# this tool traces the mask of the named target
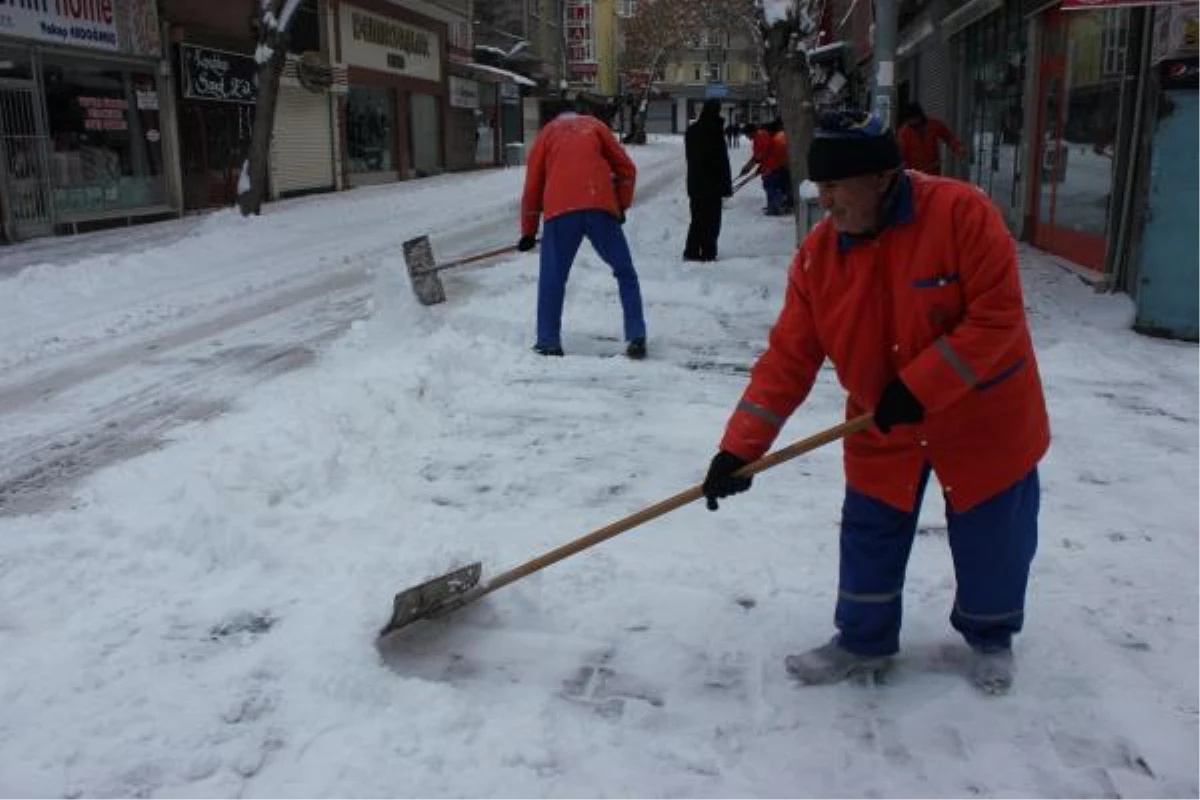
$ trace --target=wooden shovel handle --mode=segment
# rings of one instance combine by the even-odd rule
[[[507,254],[515,252],[519,249],[517,245],[510,245],[469,256],[444,264],[438,266],[431,270],[427,270],[418,274],[424,274],[427,272],[436,272],[469,264]]]
[[[703,497],[702,485],[695,485],[673,496],[557,548],[495,577],[480,589],[480,595],[487,594],[586,549]],[[791,444],[743,467],[736,475],[747,477],[752,476],[856,432],[866,429],[872,424],[872,414],[864,414],[809,437]]]

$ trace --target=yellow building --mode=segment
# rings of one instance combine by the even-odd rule
[[[563,29],[567,47],[566,59],[567,79],[569,88],[611,98],[618,94],[618,80],[619,44],[617,14],[618,0],[567,0],[564,4],[564,18]]]

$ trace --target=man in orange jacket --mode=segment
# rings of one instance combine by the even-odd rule
[[[638,278],[621,225],[633,200],[637,169],[608,127],[594,117],[564,110],[542,128],[529,155],[521,204],[521,236],[517,246],[522,252],[534,249],[540,218],[545,219],[540,256],[537,313],[537,340],[533,349],[541,355],[562,356],[561,323],[567,279],[575,256],[585,235],[612,271],[617,281],[623,313],[626,355],[634,360],[646,357],[646,331]]]
[[[1037,465],[1049,445],[1048,420],[1037,364],[1025,316],[1015,246],[1000,216],[987,197],[969,184],[902,171],[897,143],[876,116],[846,112],[821,118],[808,154],[810,178],[818,184],[820,204],[830,215],[811,230],[791,264],[783,309],[729,423],[703,485],[711,510],[720,498],[749,489],[751,481],[734,473],[766,452],[787,419],[808,395],[823,361],[830,358],[847,393],[847,417],[873,412],[874,426],[845,439],[846,490],[840,537],[841,562],[835,623],[839,633],[830,643],[785,660],[787,670],[804,683],[827,683],[886,668],[899,646],[902,587],[924,489],[932,471],[943,489],[957,589],[950,621],[971,647],[972,678],[984,692],[1005,692],[1012,683],[1012,638],[1022,627],[1028,573],[1036,547],[1039,492]]]
[[[780,118],[761,126],[747,125],[747,134],[752,138],[752,154],[739,173],[739,177],[747,175],[757,165],[767,202],[766,214],[770,216],[781,216],[790,213],[791,195],[786,136]]]
[[[965,157],[965,151],[961,142],[940,119],[927,117],[920,104],[914,102],[909,105],[904,113],[904,121],[898,132],[898,142],[905,167],[936,176],[941,175],[941,161],[940,144],[944,142],[954,155],[960,158]]]

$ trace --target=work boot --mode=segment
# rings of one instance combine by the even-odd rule
[[[1014,662],[1012,650],[1007,648],[1003,649],[983,650],[973,648],[970,664],[970,676],[976,687],[984,693],[990,695],[1004,695],[1012,688]]]
[[[790,655],[785,658],[785,668],[795,678],[805,685],[823,685],[837,683],[850,678],[872,676],[879,677],[891,666],[891,656],[873,657],[857,655],[847,650],[840,645],[839,639],[836,635],[829,643],[800,654]]]
[[[548,356],[564,356],[564,352],[561,346],[550,346],[537,344],[531,349],[539,355]]]
[[[626,352],[627,357],[634,360],[641,360],[645,358],[647,354],[646,342],[644,338],[636,338],[628,342]]]

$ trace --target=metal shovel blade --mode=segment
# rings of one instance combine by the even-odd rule
[[[379,633],[381,637],[421,619],[435,617],[464,605],[474,597],[470,594],[480,581],[482,570],[482,562],[475,562],[398,593],[395,597],[392,617]]]
[[[420,302],[424,305],[434,305],[444,302],[446,298],[443,285],[438,275],[432,247],[428,236],[420,236],[404,242],[402,246],[405,260],[413,291]]]

